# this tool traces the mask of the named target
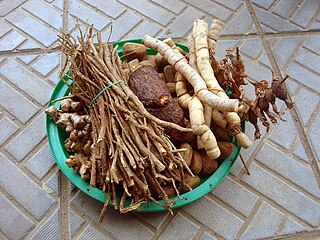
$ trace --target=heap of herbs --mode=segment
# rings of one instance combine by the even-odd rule
[[[268,128],[270,124],[265,114],[275,123],[277,117],[282,119],[275,104],[275,97],[286,101],[288,107],[292,107],[280,80],[273,77],[271,89],[265,80],[258,82],[250,82],[255,85],[256,100],[245,99],[242,85],[247,84],[244,66],[238,48],[235,54],[228,50],[225,58],[218,62],[215,57],[215,46],[224,25],[220,20],[213,20],[210,29],[204,20],[197,19],[194,23],[192,36],[188,38],[189,53],[185,52],[170,39],[162,41],[146,35],[142,40],[142,44],[126,43],[123,47],[121,60],[117,52],[118,45],[114,47],[107,42],[102,42],[100,32],[96,33],[98,44],[94,44],[92,29],[80,34],[77,40],[69,34],[62,34],[60,40],[67,60],[66,65],[72,84],[63,80],[70,90],[70,94],[60,99],[60,110],[51,105],[46,111],[58,126],[64,128],[69,135],[65,142],[65,148],[71,154],[65,163],[70,167],[92,186],[108,192],[100,217],[101,222],[105,214],[109,202],[122,213],[140,209],[141,204],[151,200],[170,211],[174,203],[173,196],[180,198],[180,193],[190,191],[200,183],[200,176],[212,174],[218,167],[220,163],[233,152],[234,145],[228,141],[230,136],[234,136],[237,142],[244,148],[250,147],[252,143],[241,129],[242,119],[249,121],[256,127],[255,137],[260,138],[258,119]],[[147,47],[157,51],[157,55],[147,55]],[[274,113],[269,112],[269,104],[273,107]],[[126,199],[130,199],[130,204],[126,204]],[[233,92],[228,95],[227,90]]]

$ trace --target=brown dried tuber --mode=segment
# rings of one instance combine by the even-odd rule
[[[217,160],[220,163],[222,163],[224,159],[228,158],[233,152],[234,150],[234,144],[230,142],[224,142],[218,141],[218,146],[221,152],[221,153]]]
[[[170,65],[166,65],[168,66],[164,67],[164,70],[163,70],[166,82],[169,83],[173,83],[175,82],[175,78],[176,70]]]
[[[159,53],[157,53],[155,57],[155,61],[156,63],[157,69],[159,72],[163,72],[164,68],[168,65],[169,65],[168,61]]]
[[[210,159],[205,151],[201,149],[199,152],[201,156],[202,162],[202,168],[200,174],[201,175],[209,175],[213,173],[217,170],[218,166],[218,161],[215,159]]]
[[[149,66],[141,66],[135,71],[131,74],[128,84],[131,89],[137,96],[144,105],[148,108],[159,108],[166,107],[170,103],[172,98],[170,93],[166,86],[165,82],[161,80],[157,72],[153,67]]]
[[[138,59],[140,61],[144,58],[147,52],[147,50],[146,46],[142,44],[136,43],[135,43],[128,42],[123,45],[123,51],[122,49],[123,54],[129,62],[130,61],[134,59]]]
[[[190,169],[195,175],[199,174],[202,168],[202,161],[201,157],[202,158],[199,152],[193,149],[193,154],[190,166]]]
[[[187,143],[183,143],[179,145],[179,149],[185,149],[185,151],[180,152],[180,154],[185,161],[188,167],[190,167],[190,165],[192,160],[193,154],[193,150],[191,146],[189,146],[191,145]]]
[[[197,187],[200,183],[201,180],[200,180],[199,176],[196,175],[192,176],[188,174],[186,174],[185,179],[186,186],[182,186],[181,190],[184,194],[184,192],[187,192],[191,189],[189,188],[193,189]]]

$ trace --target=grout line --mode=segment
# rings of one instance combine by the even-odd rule
[[[69,205],[70,195],[71,189],[69,180],[65,177],[61,171],[59,171],[59,180],[60,188],[59,192],[60,200],[60,206],[59,219],[60,231],[59,235],[61,239],[70,239],[71,235],[70,218],[70,203]],[[63,15],[62,30],[63,32],[67,32],[68,27],[69,7],[69,0],[64,0],[63,3]],[[62,55],[61,54],[60,63],[64,61],[64,56]]]
[[[89,225],[89,224],[84,221],[78,228],[73,235],[71,239],[77,239],[85,230]]]
[[[208,226],[201,222],[197,219],[195,218],[187,212],[183,209],[183,208],[179,210],[179,213],[186,218],[190,220],[195,224],[199,226],[202,231],[206,232],[219,240],[223,240],[225,239],[212,229]]]
[[[152,240],[154,240],[159,239],[159,238],[168,226],[169,225],[170,225],[174,217],[178,214],[179,210],[174,210],[173,208],[173,216],[172,214],[168,214],[162,222],[158,227],[156,231],[154,233],[154,237],[153,235]]]
[[[251,210],[251,211],[248,216],[245,220],[238,232],[236,236],[236,239],[239,239],[244,233],[248,228],[254,217],[260,208],[262,204],[262,200],[263,199],[259,198]]]
[[[294,153],[293,152],[296,148],[299,143],[299,141],[300,139],[298,135],[293,142],[292,146],[288,149],[284,147],[277,142],[271,139],[269,139],[265,142],[267,143],[283,153],[289,157],[293,159],[297,162],[303,165],[309,169],[310,167],[310,166],[309,162],[307,162],[302,158]]]
[[[289,217],[286,215],[285,215],[282,221],[278,227],[278,228],[275,234],[277,236],[281,236],[281,233],[285,227],[289,220]]]
[[[227,210],[227,211],[231,213],[235,216],[241,220],[245,221],[245,220],[247,217],[242,213],[232,206],[225,202],[217,196],[210,192],[206,196],[215,203]]]
[[[239,183],[246,189],[258,197],[258,200],[256,201],[262,201],[277,209],[279,211],[283,213],[297,222],[303,226],[308,229],[314,229],[314,226],[313,226],[305,220],[301,219],[301,218],[290,211],[276,202],[272,199],[256,189],[244,181],[243,180],[237,181]],[[231,178],[234,180],[237,180],[232,176]]]
[[[313,231],[307,231],[290,234],[278,236],[277,237],[265,238],[262,239],[266,240],[281,240],[279,239],[288,240],[298,240],[305,239],[303,240],[319,239],[320,234],[320,230],[315,230]]]
[[[152,232],[155,233],[157,229],[156,228],[156,227],[151,224],[147,221],[138,215],[133,213],[134,212],[129,212],[131,213],[127,213],[129,218],[131,218],[135,220]]]
[[[70,208],[81,217],[84,221],[83,225],[90,225],[94,227],[97,231],[104,235],[107,239],[114,240],[116,240],[115,239],[112,234],[112,233],[109,232],[107,228],[106,228],[96,220],[95,220],[88,215],[78,206],[73,204]],[[77,234],[81,235],[83,231],[81,232]],[[85,227],[83,227],[83,229],[84,231]],[[73,239],[75,237],[74,235]],[[69,237],[68,239],[70,239]]]
[[[287,178],[274,170],[268,166],[256,160],[254,163],[265,171],[272,173],[273,176],[279,179],[284,183],[294,189],[298,192],[301,193],[310,199],[317,203],[320,203],[320,201],[319,197],[315,195],[316,194],[310,192],[288,178]]]
[[[304,1],[305,0],[300,0],[296,2],[298,2],[298,4],[296,6],[292,11],[288,17],[288,18],[290,21],[299,9],[303,3]]]
[[[15,7],[13,7],[15,8],[11,10],[4,15],[0,16],[3,20],[6,16],[7,16],[14,11],[19,8],[21,8],[21,6],[28,0],[25,0],[23,1]]]
[[[320,171],[315,157],[313,154],[312,147],[308,139],[308,137],[305,131],[299,115],[297,110],[294,106],[290,111],[293,120],[297,129],[298,134],[307,156],[309,160],[310,165],[317,181],[317,182],[320,187]],[[266,38],[263,33],[262,28],[255,13],[252,5],[249,0],[245,0],[245,2],[256,26],[258,35],[260,36],[263,46],[268,58],[271,65],[276,75],[282,77],[281,70],[277,64],[276,59]],[[289,100],[292,100],[290,94],[288,94]],[[284,84],[285,89],[287,90],[286,84]]]
[[[199,228],[196,233],[192,239],[192,240],[196,240],[201,239],[201,236],[205,234],[205,230],[200,227]]]
[[[39,220],[31,213],[18,201],[16,199],[13,195],[6,191],[6,189],[0,186],[0,194],[8,201],[17,209],[27,218],[35,225],[44,218],[44,217]]]
[[[62,239],[70,239],[71,232],[70,229],[70,208],[69,204],[70,188],[70,184],[69,180],[65,177],[61,171],[59,171],[59,175],[60,193],[59,191],[60,199],[60,213],[59,211],[60,237]]]
[[[9,240],[9,239],[0,229],[0,239],[5,240]]]

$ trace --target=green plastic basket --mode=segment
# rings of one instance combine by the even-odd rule
[[[49,144],[54,158],[64,175],[78,188],[85,193],[97,200],[105,203],[107,192],[102,192],[100,189],[91,187],[90,184],[82,179],[79,174],[75,174],[72,169],[67,166],[65,162],[69,155],[64,146],[64,142],[67,136],[67,133],[56,125],[51,118],[47,116],[46,121],[46,128]],[[234,145],[234,151],[228,158],[224,160],[215,173],[210,176],[202,177],[200,185],[191,191],[181,195],[182,199],[175,197],[171,198],[174,202],[172,208],[178,208],[194,201],[205,195],[215,188],[225,177],[230,171],[240,152],[241,147],[237,145],[234,137],[230,138],[230,140]],[[49,102],[49,106],[53,105],[59,109],[60,107],[60,102],[50,103],[56,99],[64,96],[69,93],[68,87],[61,81],[59,81],[52,94]],[[141,204],[141,212],[147,212],[162,211],[166,209],[152,202]],[[133,40],[130,40],[114,43],[114,45],[118,45],[118,54],[122,57],[122,48],[125,42],[130,42],[141,43],[141,39],[137,39]],[[188,52],[188,48],[186,46],[177,43],[177,45],[187,52]],[[148,49],[147,54],[150,55],[156,55],[155,51]],[[127,199],[125,205],[129,205],[131,200]],[[72,81],[65,76],[64,79],[71,83]],[[120,201],[120,195],[117,200]],[[244,125],[243,125],[243,132],[245,127]],[[162,199],[160,202],[163,203]],[[112,205],[111,201],[109,204]]]

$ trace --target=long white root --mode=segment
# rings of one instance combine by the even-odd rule
[[[224,99],[229,99],[228,95],[225,92],[221,87],[215,77],[214,72],[212,68],[209,60],[208,37],[208,24],[204,20],[198,19],[194,21],[193,30],[193,34],[195,41],[196,52],[197,60],[197,65],[202,77],[205,81],[209,89],[213,89],[211,91],[218,96]],[[236,111],[232,112],[228,111],[223,111],[226,119],[228,123],[228,127],[232,130],[241,126],[241,120]],[[242,134],[235,138],[239,139],[239,143],[242,147],[247,148],[252,144],[249,138],[244,134]],[[211,26],[212,30],[216,28],[214,24],[218,24],[218,30],[215,32],[218,34],[221,25],[220,22],[215,21]]]
[[[191,125],[192,128],[194,133],[195,134],[200,137],[201,142],[206,152],[210,159],[215,159],[219,157],[220,155],[220,150],[217,144],[216,138],[210,129],[205,123],[204,115],[203,110],[203,106],[201,102],[197,97],[194,97],[190,100],[189,105],[189,110]]]
[[[224,22],[218,19],[213,19],[208,32],[208,40],[207,38],[208,43],[208,47],[214,52],[215,52],[216,43],[219,38],[224,26]]]
[[[187,61],[182,54],[175,52],[171,47],[159,40],[148,35],[145,35],[142,41],[146,46],[162,54],[172,66],[174,66],[176,70],[186,77],[188,81],[194,88],[195,92],[197,92],[197,95],[202,102],[212,107],[222,111],[237,111],[240,102],[236,99],[224,99],[217,96],[211,92],[207,90],[206,84],[202,78],[197,72],[197,71],[190,66]]]

